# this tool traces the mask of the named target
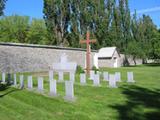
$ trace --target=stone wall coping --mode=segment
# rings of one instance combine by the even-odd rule
[[[69,50],[78,51],[85,51],[87,50],[82,48],[78,48],[64,47],[59,46],[45,45],[33,44],[19,43],[4,42],[0,42],[0,46],[10,46],[21,47],[25,47],[38,48],[53,49]],[[92,50],[92,52],[99,52],[96,50]]]

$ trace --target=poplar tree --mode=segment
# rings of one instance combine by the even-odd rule
[[[66,40],[66,36],[68,24],[69,18],[69,10],[68,6],[69,4],[69,0],[44,0],[44,10],[43,8],[44,15],[44,19],[46,23],[46,25],[48,29],[50,37],[51,42],[52,40],[51,44],[61,45],[65,44]]]
[[[5,4],[7,0],[0,0],[0,16],[2,16],[4,14],[3,11],[5,8]]]

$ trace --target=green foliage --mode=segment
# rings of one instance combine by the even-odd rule
[[[46,44],[47,40],[47,32],[45,24],[43,20],[41,20],[33,19],[30,25],[30,28],[27,34],[27,42],[31,44]]]
[[[70,0],[44,0],[44,8],[43,10],[44,14],[44,18],[48,31],[51,33],[50,36],[52,38],[56,37],[55,38],[53,43],[57,45],[61,45],[65,44],[66,40],[67,26],[69,18],[69,14],[68,7],[67,8],[69,1]]]
[[[152,38],[151,45],[152,46],[149,54],[150,59],[152,59],[158,61],[160,60],[160,32],[156,33],[158,32],[155,33],[155,38]],[[160,63],[160,62],[159,61],[159,63]]]
[[[77,74],[81,73],[85,73],[82,67],[78,65],[76,69],[76,73],[79,73]]]
[[[0,0],[0,16],[4,15],[3,14],[3,10],[5,9],[5,4],[7,0]]]
[[[14,16],[4,17],[0,19],[0,41],[7,42],[16,42],[25,43],[26,41],[26,37],[29,27],[29,17],[25,16],[21,16],[15,15]]]
[[[128,4],[128,0],[104,0],[86,0],[44,0],[44,7],[43,11],[44,15],[44,20],[33,19],[31,22],[28,17],[24,16],[13,15],[15,16],[2,17],[0,20],[0,41],[7,42],[16,42],[36,44],[40,44],[55,45],[75,47],[80,47],[85,48],[85,45],[80,45],[79,42],[80,39],[85,39],[85,34],[88,29],[91,34],[91,39],[96,37],[97,41],[96,44],[91,45],[92,49],[98,49],[102,47],[112,46],[116,46],[120,51],[122,53],[126,55],[132,55],[134,59],[141,58],[145,61],[148,59],[160,59],[159,49],[160,43],[160,33],[150,17],[150,16],[143,15],[142,17],[137,18],[136,10],[132,18]],[[1,6],[0,10],[4,7],[6,0],[1,0]]]
[[[12,15],[14,16],[2,17],[0,20],[0,42],[18,42],[23,43],[40,44],[49,44],[48,37],[48,35],[44,21],[42,20],[33,19],[30,23],[30,21],[28,16],[24,16]]]
[[[78,42],[84,36],[88,28],[91,34],[91,38],[97,38],[97,43],[92,45],[92,49],[98,49],[102,47],[111,46],[117,46],[121,53],[128,54],[132,55],[134,59],[137,58],[142,58],[144,61],[148,58],[157,58],[158,48],[159,44],[158,39],[155,34],[157,31],[156,27],[153,23],[150,17],[143,15],[141,18],[137,19],[136,11],[132,18],[130,14],[130,10],[128,4],[128,0],[108,0],[104,2],[104,0],[79,0],[75,1],[69,0],[64,1],[62,0],[61,1],[55,0],[56,1],[48,0],[44,0],[44,16],[48,31],[53,34],[50,35],[54,37],[55,41],[52,43],[59,45],[61,44],[65,46],[79,47]],[[84,45],[80,46],[84,48]],[[155,44],[157,41],[158,45]]]
[[[134,41],[132,41],[128,43],[128,46],[125,52],[126,52],[127,55],[131,55],[133,58],[133,60],[136,66],[136,60],[137,58],[141,58],[141,57],[143,54],[143,50],[138,42]]]
[[[130,48],[130,54],[141,58],[145,61],[147,59],[151,59],[149,58],[155,59],[159,59],[159,58],[155,53],[155,49],[158,47],[154,44],[156,43],[159,47],[159,43],[158,40],[159,42],[158,38],[159,39],[158,35],[158,31],[156,27],[152,21],[152,20],[149,16],[143,15],[143,17],[138,20],[137,20],[136,16],[136,12],[135,14],[132,21],[132,40],[130,44],[129,42],[130,46],[128,47],[128,51]],[[130,45],[133,43],[133,46]],[[131,48],[135,47],[134,48],[134,49]]]
[[[93,70],[94,70],[96,74],[98,70],[99,71],[100,70],[95,67],[97,66],[93,66],[92,69]]]

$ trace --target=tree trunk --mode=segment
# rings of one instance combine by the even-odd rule
[[[136,62],[136,57],[134,55],[133,59],[135,67],[137,65]]]

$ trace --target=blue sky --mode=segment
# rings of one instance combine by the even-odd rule
[[[14,14],[22,15],[26,15],[31,17],[32,18],[43,18],[43,0],[8,0],[6,4],[6,8],[4,12],[6,16]],[[148,15],[150,15],[153,20],[153,21],[160,29],[160,0],[129,0],[129,6],[132,13],[136,9],[138,13],[138,16],[140,16],[144,13]]]

